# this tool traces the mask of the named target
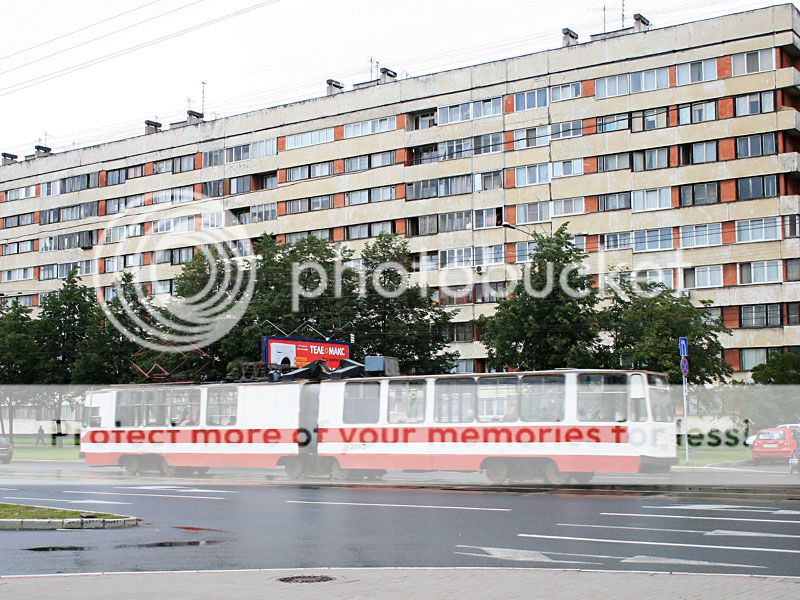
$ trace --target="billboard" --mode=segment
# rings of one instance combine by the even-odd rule
[[[329,342],[317,340],[275,337],[262,337],[261,344],[262,362],[269,364],[288,365],[300,368],[316,360],[324,359],[332,370],[339,367],[341,359],[349,358],[350,344],[341,342]]]

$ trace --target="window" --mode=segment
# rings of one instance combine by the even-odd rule
[[[495,264],[502,264],[504,261],[504,251],[502,244],[474,247],[474,266],[483,266]]]
[[[638,171],[659,169],[668,167],[668,148],[656,148],[642,151],[636,151],[632,153],[633,157],[633,170]]]
[[[407,199],[412,200],[422,199],[436,197],[438,192],[438,179],[433,179],[431,180],[427,180],[419,181],[407,184]]]
[[[286,202],[286,210],[287,214],[296,214],[310,211],[309,210],[309,199],[307,198],[300,199],[290,200]]]
[[[614,422],[623,422],[628,420],[628,395],[627,376],[619,374],[585,374],[578,376],[577,407],[578,420],[583,421]]]
[[[426,381],[415,381],[390,381],[388,392],[388,406],[387,419],[388,423],[419,423],[425,421],[426,393]]]
[[[393,234],[393,221],[382,221],[380,222],[370,224],[370,237],[376,237],[382,234]]]
[[[203,199],[208,198],[219,197],[223,195],[223,180],[218,180],[214,181],[203,182],[201,185],[201,193]]]
[[[553,217],[560,217],[569,215],[582,214],[584,211],[584,197],[579,197],[575,198],[569,198],[552,200],[551,211]]]
[[[469,267],[473,265],[472,258],[472,247],[466,247],[464,248],[451,248],[439,251],[439,268],[443,269],[463,267]]]
[[[764,218],[736,221],[736,232],[737,242],[750,242],[780,239],[780,222],[779,217],[769,217]]]
[[[620,114],[612,115],[597,118],[597,131],[603,133],[621,130],[625,130],[629,128],[629,118],[627,113]]]
[[[347,227],[347,239],[351,240],[369,238],[369,224],[362,224],[360,225],[351,225]]]
[[[631,131],[636,132],[647,131],[662,128],[666,128],[668,124],[667,116],[668,112],[668,108],[656,108],[642,111],[638,111],[631,113]]]
[[[621,192],[610,194],[600,195],[599,198],[598,207],[600,211],[611,211],[631,208],[631,192]]]
[[[786,325],[800,325],[800,302],[790,302],[786,304],[787,318]],[[40,272],[41,274],[41,267]]]
[[[39,281],[49,280],[57,278],[57,265],[53,264],[39,266]]]
[[[36,196],[36,186],[34,185],[19,188],[11,189],[6,192],[5,197],[6,201],[16,201],[31,198]]]
[[[476,174],[474,177],[474,191],[478,192],[503,188],[502,173],[501,171],[496,171],[492,172]]]
[[[522,242],[517,242],[515,247],[516,253],[516,263],[523,263],[532,261],[536,250],[536,241],[524,241]]]
[[[640,190],[632,192],[632,208],[634,212],[650,211],[671,208],[671,188],[656,188],[658,189]]]
[[[438,232],[438,215],[425,215],[423,216],[408,218],[408,235],[411,237],[417,236],[432,235]]]
[[[244,160],[249,160],[250,156],[250,144],[245,144],[232,147],[226,148],[225,153],[225,162],[228,163],[238,162]]]
[[[502,226],[503,218],[503,208],[501,207],[493,208],[474,210],[474,229],[482,229]]]
[[[716,119],[716,101],[705,101],[679,105],[678,110],[678,117],[679,125],[683,125],[702,122],[711,121]]]
[[[345,172],[353,172],[363,170],[367,170],[369,167],[369,155],[364,155],[362,156],[352,157],[345,159],[344,164],[344,168]]]
[[[478,381],[477,410],[477,418],[479,422],[509,422],[518,420],[518,379],[514,377],[483,377]]]
[[[782,325],[781,312],[781,304],[762,304],[758,305],[743,305],[740,309],[740,326],[744,328],[763,327],[779,327]]]
[[[740,370],[745,371],[751,371],[755,366],[767,363],[768,353],[766,348],[744,348],[740,350]]]
[[[488,116],[499,115],[502,113],[502,99],[499,97],[489,99],[465,103],[444,107],[438,108],[438,125],[444,125],[450,123],[455,123]]]
[[[345,193],[345,204],[348,206],[358,205],[363,204],[367,204],[369,201],[369,190],[363,190],[353,191]]]
[[[680,206],[686,206],[711,204],[719,202],[719,186],[718,181],[698,184],[681,186],[680,191]]]
[[[553,375],[545,376],[526,376],[522,378],[520,388],[520,398],[519,415],[521,420],[525,421],[548,422],[558,422],[564,420],[565,394],[565,384],[563,376]]]
[[[392,185],[390,186],[385,186],[369,189],[369,196],[370,202],[379,202],[396,199],[396,187]]]
[[[277,220],[277,203],[270,203],[268,204],[264,204],[252,206],[251,205],[249,214],[251,223],[256,223],[274,220]]]
[[[574,176],[583,174],[583,159],[579,158],[563,161],[559,161],[552,163],[552,177],[556,178]]]
[[[516,187],[521,187],[540,184],[544,184],[550,182],[550,175],[549,164],[541,164],[515,168],[515,183]]]
[[[768,48],[762,50],[736,54],[732,55],[732,75],[737,76],[775,69],[774,54],[774,49]]]
[[[765,133],[737,138],[736,143],[737,158],[744,158],[775,154],[776,150],[775,133]]]
[[[551,127],[546,125],[525,129],[514,130],[514,149],[522,149],[540,146],[545,146],[549,144],[550,140]]]
[[[413,115],[413,129],[418,130],[427,129],[436,126],[436,112],[434,108],[429,111],[426,111]]]
[[[289,150],[323,143],[332,142],[334,139],[334,128],[327,128],[308,132],[286,136],[286,149]]]
[[[516,223],[522,224],[529,223],[536,223],[550,220],[550,203],[546,201],[538,202],[517,205],[516,210]]]
[[[661,229],[644,230],[634,231],[634,251],[639,252],[672,249],[672,243],[673,241],[671,228],[659,228]]]
[[[778,259],[768,261],[757,261],[739,264],[739,283],[743,285],[750,284],[777,283],[781,281],[781,263]]]
[[[448,341],[452,343],[461,342],[470,342],[474,341],[474,329],[473,324],[468,322],[464,323],[452,323],[447,326],[445,333]]]
[[[669,67],[663,67],[655,69],[651,69],[630,74],[630,87],[631,93],[636,93],[661,89],[669,88]]]
[[[576,120],[561,123],[551,124],[550,136],[552,140],[582,136],[582,120]]]
[[[201,229],[205,230],[221,228],[223,226],[224,216],[223,212],[216,212],[214,213],[206,213],[202,214]]]
[[[472,224],[471,219],[472,214],[471,211],[460,211],[456,212],[446,213],[439,215],[439,232],[447,232],[465,230],[471,229]]]
[[[382,118],[365,121],[357,123],[348,124],[344,126],[344,137],[347,138],[357,137],[370,134],[391,131],[396,129],[396,116]]]
[[[19,268],[7,270],[2,272],[2,282],[11,282],[34,279],[34,271],[33,267],[28,267],[26,268]]]
[[[236,177],[230,179],[230,194],[239,194],[249,192],[251,191],[251,176],[247,175]]]
[[[786,259],[786,281],[800,281],[800,259],[796,258],[791,259]]]
[[[722,244],[721,233],[721,223],[709,223],[711,224],[693,225],[689,225],[681,227],[681,247],[685,248],[689,248],[718,245]]]
[[[712,81],[717,79],[716,59],[713,58],[700,61],[691,62],[677,65],[677,86],[706,81]]]
[[[457,422],[471,422],[475,421],[476,387],[475,380],[464,378],[457,378],[453,379],[436,379],[435,387],[434,418],[436,422],[452,423]]]
[[[631,247],[631,232],[621,232],[619,233],[611,233],[605,234],[605,250],[612,250],[627,249]]]
[[[187,156],[177,157],[172,160],[172,165],[171,169],[173,173],[179,173],[184,172],[191,171],[195,169],[195,159],[194,155],[185,155]]]
[[[741,179],[737,180],[737,193],[738,199],[742,200],[775,197],[777,195],[777,179],[775,175],[769,175],[767,176],[759,176]]]
[[[722,265],[710,265],[684,269],[684,288],[708,288],[721,287],[723,284],[723,272]]]
[[[4,218],[4,228],[10,228],[29,225],[34,224],[35,213],[24,213],[26,214],[14,215]]]
[[[118,272],[123,270],[125,265],[125,261],[124,256],[112,256],[114,257],[104,258],[104,271],[107,273]]]
[[[501,152],[503,151],[503,135],[500,131],[496,133],[486,134],[474,137],[473,142],[474,151],[475,155],[480,155]]]
[[[42,183],[40,187],[41,198],[56,196],[61,194],[61,186],[62,180],[54,180],[56,181]]]
[[[475,303],[493,303],[498,301],[498,300],[506,297],[506,287],[505,282],[490,282],[476,285]]]
[[[765,92],[754,93],[735,97],[735,114],[737,117],[757,114],[771,112],[775,110],[774,91],[763,91]]]
[[[194,253],[194,249],[191,247],[184,248],[172,249],[171,263],[174,265],[189,263],[193,259]]]
[[[628,73],[596,79],[595,95],[597,99],[630,94]]]
[[[459,176],[455,176],[438,179],[438,196],[441,197],[471,193],[473,186],[473,177],[470,175],[463,175]]]
[[[127,169],[123,168],[121,169],[109,170],[107,173],[106,185],[109,186],[121,184],[126,181],[126,177]]]
[[[519,92],[514,95],[514,108],[515,112],[537,108],[546,107],[548,102],[547,92],[547,88],[540,88],[535,90],[524,92]]]
[[[231,426],[236,425],[237,420],[238,396],[238,390],[234,387],[229,388],[225,387],[208,387],[206,424],[212,426]]]
[[[651,269],[653,270],[640,271],[636,273],[636,279],[639,284],[650,284],[659,285],[669,289],[673,288],[673,269]]]
[[[202,162],[203,168],[209,167],[216,166],[223,164],[225,155],[223,149],[217,149],[215,150],[207,151],[203,152],[202,157]]]
[[[598,157],[598,171],[610,171],[626,169],[630,168],[630,153],[620,153],[618,154],[607,155]]]
[[[343,422],[347,424],[357,424],[378,423],[380,410],[380,382],[346,382],[344,390],[343,413]]]
[[[581,83],[579,82],[572,83],[554,86],[550,88],[551,96],[551,101],[555,102],[581,97]]]

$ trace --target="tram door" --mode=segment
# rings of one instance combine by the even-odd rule
[[[317,432],[318,422],[319,406],[320,384],[317,382],[307,382],[302,385],[300,396],[299,427],[298,441],[300,445],[299,454],[316,455],[318,439]]]

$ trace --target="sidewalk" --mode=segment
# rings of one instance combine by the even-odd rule
[[[202,600],[268,598],[347,600],[358,598],[389,600],[426,599],[447,600],[533,598],[552,600],[619,600],[651,598],[751,600],[755,598],[796,598],[800,592],[800,578],[779,578],[739,576],[521,569],[377,569],[314,569],[208,572],[150,573],[0,578],[0,592],[3,598],[22,600],[55,597],[64,600],[112,597],[116,600],[139,600],[143,598],[161,598]],[[332,581],[313,583],[283,583],[278,578],[298,575],[319,575],[333,577]]]

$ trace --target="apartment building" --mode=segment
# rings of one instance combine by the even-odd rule
[[[0,172],[0,293],[34,307],[73,267],[107,299],[121,271],[130,269],[156,296],[170,294],[175,276],[209,238],[230,241],[242,255],[252,254],[252,242],[265,234],[287,243],[309,235],[350,246],[357,254],[366,241],[384,231],[408,236],[417,272],[458,315],[450,333],[461,371],[483,371],[485,352],[472,321],[491,310],[529,257],[529,231],[553,231],[565,222],[589,256],[587,266],[600,284],[614,267],[625,266],[644,279],[659,281],[698,302],[708,299],[734,334],[724,337],[725,357],[742,378],[772,352],[800,351],[800,13],[790,4],[659,29],[637,14],[634,27],[581,39],[566,28],[561,48],[399,81],[387,68],[377,80],[355,85],[351,91],[329,79],[327,96],[210,121],[190,111],[185,121],[166,127],[147,121],[145,135],[56,154],[43,147],[24,159],[5,154]]]

